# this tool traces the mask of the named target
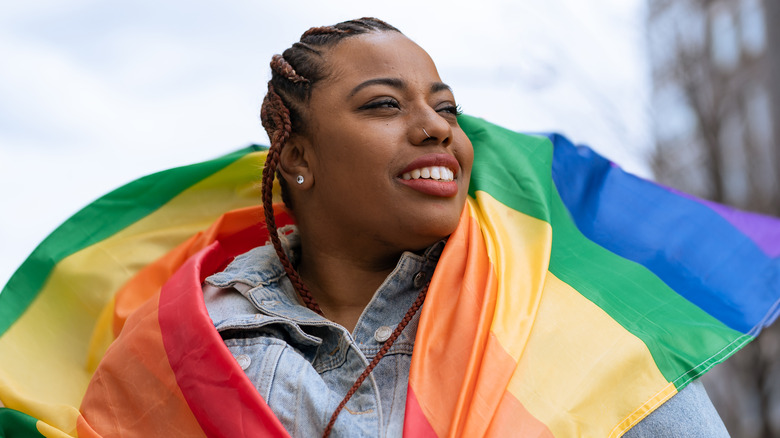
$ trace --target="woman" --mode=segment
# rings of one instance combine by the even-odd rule
[[[410,365],[419,309],[447,238],[455,231],[466,202],[473,159],[472,145],[458,123],[459,110],[449,86],[442,82],[429,55],[395,28],[377,19],[367,18],[307,30],[298,43],[271,61],[272,75],[262,110],[262,121],[272,142],[263,176],[263,202],[272,243],[238,257],[227,269],[208,278],[203,286],[207,308],[227,346],[290,435],[397,436],[402,434]],[[695,383],[629,432],[625,436],[723,436],[727,434],[701,386]],[[276,231],[270,192],[275,173],[279,176],[286,204],[294,214],[297,229]]]
[[[274,247],[262,247],[237,260],[235,267],[206,280],[207,305],[219,328],[242,315],[233,315],[228,303],[237,298],[229,289],[253,276],[271,276],[273,284],[251,301],[273,299],[284,304],[270,310],[261,306],[259,312],[288,317],[282,324],[272,319],[263,328],[266,338],[248,348],[243,340],[225,340],[236,356],[262,358],[276,353],[277,362],[258,370],[250,364],[246,371],[257,375],[258,388],[272,405],[280,406],[276,414],[295,435],[312,436],[323,431],[323,415],[341,411],[331,401],[333,394],[351,394],[350,423],[341,426],[344,431],[400,436],[416,315],[446,237],[454,231],[465,203],[473,157],[472,144],[457,124],[458,108],[450,87],[442,82],[432,61],[422,49],[391,26],[376,19],[362,19],[307,31],[299,42],[271,62],[273,74],[262,110],[262,119],[272,143],[263,178],[268,230],[275,230],[270,187],[277,169],[299,230],[286,238],[286,249],[271,231]],[[316,332],[328,348],[301,355],[294,351],[306,348],[299,343],[280,344],[288,329]],[[369,381],[351,395],[352,382],[384,345]],[[299,379],[294,386],[307,391],[289,390],[275,382],[288,377]],[[276,367],[288,371],[284,376],[268,376]],[[399,333],[412,321],[394,347]],[[310,311],[300,308],[297,295]]]
[[[253,146],[210,161],[147,176],[104,196],[61,225],[23,264],[0,295],[0,430],[27,436],[342,436],[726,436],[725,429],[696,378],[732,354],[775,319],[780,298],[778,220],[737,212],[687,197],[627,174],[603,158],[560,137],[526,136],[459,113],[454,98],[425,52],[388,24],[369,18],[308,30],[299,43],[271,61],[273,74],[261,115],[272,142],[269,152]],[[274,175],[279,175],[285,205],[271,205]],[[252,190],[263,162],[263,209]]]

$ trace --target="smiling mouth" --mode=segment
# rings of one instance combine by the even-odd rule
[[[404,173],[401,175],[401,179],[406,180],[412,180],[425,179],[448,182],[454,180],[454,172],[446,167],[442,166],[430,166],[415,169],[409,172]]]
[[[459,192],[459,184],[455,177],[460,171],[459,163],[454,156],[442,153],[429,154],[418,157],[408,164],[397,177],[400,184],[425,195],[449,198],[457,196]]]

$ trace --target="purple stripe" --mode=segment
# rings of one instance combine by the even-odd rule
[[[673,193],[702,204],[708,207],[715,212],[748,237],[766,254],[770,257],[776,257],[780,256],[780,221],[776,218],[738,210],[734,208],[723,205],[710,201],[698,198],[670,187],[662,186],[666,189]]]

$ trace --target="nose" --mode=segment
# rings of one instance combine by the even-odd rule
[[[449,122],[432,108],[429,107],[420,111],[423,112],[410,123],[410,137],[415,145],[423,146],[426,145],[438,145],[449,146],[452,141],[452,129]]]

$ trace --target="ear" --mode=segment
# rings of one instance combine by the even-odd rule
[[[307,140],[302,136],[296,135],[292,135],[282,149],[279,160],[278,169],[282,176],[286,181],[289,187],[294,187],[299,189],[306,190],[312,186],[314,182],[314,177],[310,167],[309,159],[312,158],[311,149]],[[303,183],[298,183],[298,176],[303,176]]]

